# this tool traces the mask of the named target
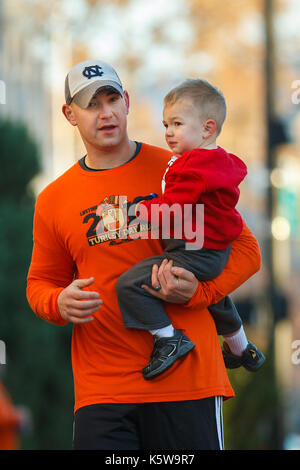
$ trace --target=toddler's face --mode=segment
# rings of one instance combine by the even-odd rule
[[[165,106],[163,113],[163,123],[165,127],[165,135],[166,141],[171,150],[176,154],[180,154],[202,146],[204,141],[205,125],[205,120],[201,118],[199,111],[194,106],[191,99],[181,99],[173,104]]]

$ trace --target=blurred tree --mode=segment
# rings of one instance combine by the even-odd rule
[[[32,432],[23,436],[22,448],[33,449],[65,449],[71,447],[73,410],[73,389],[69,350],[70,332],[69,328],[58,328],[45,323],[35,316],[28,305],[26,297],[26,280],[32,249],[32,229],[34,206],[34,196],[30,190],[29,183],[39,171],[39,150],[23,125],[0,120],[0,163],[1,167],[0,178],[0,336],[6,345],[6,365],[1,365],[1,372],[4,372],[3,381],[10,393],[14,403],[25,407],[30,410],[32,417]]]

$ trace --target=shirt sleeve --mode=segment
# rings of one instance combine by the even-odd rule
[[[31,262],[27,278],[27,297],[29,304],[36,315],[51,323],[59,325],[63,325],[67,323],[61,316],[57,304],[57,298],[61,291],[71,283],[74,278],[75,270],[75,266],[73,260],[55,231],[53,221],[47,212],[42,210],[37,200],[34,218],[33,231],[33,249]]]
[[[191,166],[184,160],[179,159],[171,165],[165,177],[165,192],[161,197],[155,198],[141,203],[138,208],[138,214],[140,219],[142,220],[146,218],[151,222],[151,207],[154,205],[160,209],[160,219],[164,209],[168,211],[171,206],[173,206],[174,215],[176,212],[176,206],[180,213],[185,204],[196,204],[199,200],[201,194],[206,191],[206,185],[204,175],[193,166]]]
[[[184,307],[188,307],[207,308],[208,306],[216,303],[239,287],[260,269],[261,265],[261,257],[259,245],[256,239],[243,220],[243,229],[240,235],[232,244],[231,252],[229,260],[222,273],[216,278],[210,281],[203,281],[199,282],[197,290],[192,298]]]

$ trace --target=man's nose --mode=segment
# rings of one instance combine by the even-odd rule
[[[107,118],[112,116],[112,111],[110,106],[106,104],[103,104],[103,105],[99,107],[99,117],[102,119]]]

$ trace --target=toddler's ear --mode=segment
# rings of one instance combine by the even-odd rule
[[[205,137],[207,138],[214,134],[216,131],[216,122],[212,119],[208,119],[205,123],[204,125],[205,135],[206,133]]]

